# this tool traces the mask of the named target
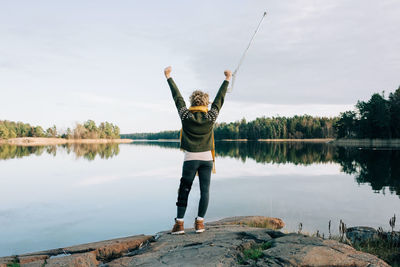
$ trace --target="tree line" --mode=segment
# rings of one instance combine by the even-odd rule
[[[214,128],[214,135],[216,140],[229,139],[245,139],[249,140],[268,139],[280,139],[295,138],[299,139],[308,138],[335,138],[335,130],[333,126],[339,118],[335,117],[331,118],[325,117],[315,117],[307,115],[296,116],[290,117],[279,116],[277,117],[262,117],[248,122],[244,119],[234,122],[226,123],[224,122],[216,124]],[[142,133],[124,134],[120,138],[141,139],[153,140],[162,139],[179,139],[179,130],[175,131],[165,131],[154,133]]]
[[[8,121],[7,120],[1,121],[0,119],[0,139],[6,139],[20,137],[51,137],[56,138],[79,139],[90,139],[105,138],[109,139],[120,138],[120,130],[118,126],[108,122],[102,122],[98,125],[92,120],[87,120],[82,124],[77,122],[74,128],[68,128],[65,130],[60,130],[54,125],[45,130],[40,126],[33,126],[28,123]]]
[[[354,111],[348,111],[341,113],[335,126],[338,138],[385,138],[383,139],[392,138],[400,138],[400,87],[394,92],[389,94],[388,100],[385,98],[384,93],[380,94],[374,93],[368,101],[358,101]]]

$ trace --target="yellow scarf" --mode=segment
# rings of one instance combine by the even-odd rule
[[[192,106],[188,109],[193,112],[202,112],[207,113],[208,111],[208,107],[206,106]]]
[[[212,149],[211,151],[213,160],[213,164],[212,173],[216,173],[215,162],[215,147],[214,134],[212,130]],[[202,112],[207,113],[208,111],[208,107],[206,106],[191,106],[189,109],[190,111],[195,112]],[[182,139],[182,128],[180,131],[180,142]],[[198,173],[197,174],[198,176]]]

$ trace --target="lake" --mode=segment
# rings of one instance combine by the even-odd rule
[[[135,142],[131,144],[73,145],[38,147],[19,147],[7,145],[0,146],[0,257],[138,234],[151,234],[172,228],[176,210],[176,202],[183,157],[177,142]],[[286,224],[284,231],[297,231],[299,222],[303,223],[303,232],[328,234],[328,221],[332,220],[332,233],[337,233],[340,218],[349,226],[362,225],[389,229],[389,218],[395,213],[400,215],[400,150],[345,148],[326,144],[304,143],[226,142],[216,142],[216,173],[212,176],[209,207],[205,220],[210,221],[236,215],[262,215],[282,218]],[[184,225],[191,228],[196,215],[199,196],[198,178],[196,178],[192,188]]]

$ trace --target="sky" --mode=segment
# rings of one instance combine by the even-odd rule
[[[268,13],[237,75],[234,88],[226,97],[217,122],[230,122],[244,118],[250,120],[263,116],[287,116],[307,114],[318,116],[337,116],[341,112],[352,109],[358,100],[366,101],[375,92],[392,92],[400,86],[400,0],[318,0],[264,1],[250,0],[196,1],[72,0],[0,1],[0,120],[23,121],[46,128],[55,124],[59,128],[73,127],[75,123],[91,119],[97,122],[108,121],[121,127],[121,133],[142,132],[180,129],[180,121],[163,73],[164,67],[172,65],[172,75],[187,103],[190,93],[197,88],[208,92],[212,100],[224,78],[223,72],[226,68],[234,71],[264,11]]]

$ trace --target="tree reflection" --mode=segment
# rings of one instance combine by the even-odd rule
[[[42,147],[26,147],[10,145],[0,145],[0,159],[4,159],[3,160],[7,159],[20,158],[34,154],[38,156],[42,154],[45,150],[46,147],[40,146]]]
[[[309,165],[315,163],[324,163],[333,161],[333,155],[335,151],[335,147],[331,145],[316,143],[311,143],[307,144],[301,143],[290,143],[276,142],[272,143],[266,142],[217,142],[216,147],[216,156],[229,157],[241,159],[244,163],[249,158],[254,160],[259,163],[275,163],[284,164],[289,163],[305,165]]]
[[[400,195],[400,150],[380,150],[351,148],[339,147],[327,144],[316,143],[284,142],[222,142],[216,142],[216,155],[219,157],[229,157],[239,159],[245,163],[249,158],[259,163],[280,164],[310,165],[317,163],[337,163],[341,165],[341,171],[348,174],[354,175],[357,183],[361,184],[368,183],[375,192],[380,192],[385,193],[385,189],[388,188],[390,192]],[[39,156],[45,153],[54,156],[61,150],[65,151],[69,154],[73,154],[78,158],[82,158],[91,161],[98,157],[102,159],[109,159],[119,154],[119,144],[113,143],[109,144],[69,144],[58,146],[24,146],[0,145],[0,160],[19,158],[31,155],[35,155]],[[179,142],[161,142],[157,141],[147,142],[142,141],[140,142],[134,142],[130,145],[139,146],[156,146],[167,149],[179,149]]]
[[[90,161],[95,159],[98,155],[102,159],[108,159],[113,157],[119,154],[119,145],[115,143],[110,143],[108,144],[68,144],[56,146],[26,146],[4,145],[0,145],[0,160],[4,160],[24,157],[29,156],[33,154],[39,156],[46,152],[46,153],[55,157],[59,150],[64,150],[69,154],[73,153],[78,158],[82,158],[86,159]]]
[[[385,188],[389,189],[390,193],[394,193],[400,196],[400,150],[387,150],[365,149],[339,147],[327,144],[318,143],[288,142],[222,142],[216,142],[216,155],[220,157],[226,157],[237,158],[244,162],[248,159],[252,159],[259,163],[285,164],[289,163],[297,165],[308,165],[318,163],[339,163],[341,166],[341,171],[348,174],[354,175],[357,183],[361,184],[368,183],[375,192],[380,192],[385,193]],[[179,148],[179,142],[157,142],[135,142],[131,145],[146,145],[157,146],[167,148]]]
[[[84,158],[90,161],[95,159],[97,155],[98,156],[102,159],[108,159],[113,157],[119,154],[120,150],[119,148],[119,144],[115,143],[110,143],[106,144],[69,144],[61,145],[67,152],[68,154],[73,153],[75,154],[77,158],[83,157]]]
[[[281,164],[290,163],[306,165],[317,163],[333,162],[333,159],[335,151],[335,146],[319,143],[308,143],[308,144],[297,142],[290,143],[278,142],[258,142],[254,141],[242,142],[234,141],[236,142],[217,141],[215,146],[216,148],[216,155],[220,157],[226,157],[237,158],[244,162],[248,159],[252,159],[259,163],[277,163]],[[133,145],[146,145],[168,148],[174,148],[179,149],[179,142],[141,141],[130,143]]]
[[[361,184],[366,183],[370,184],[375,193],[381,191],[385,194],[385,187],[388,187],[391,193],[395,193],[400,196],[400,150],[378,150],[368,149],[346,148],[340,147],[338,150],[336,161],[341,164],[343,173],[354,174],[357,182]]]

